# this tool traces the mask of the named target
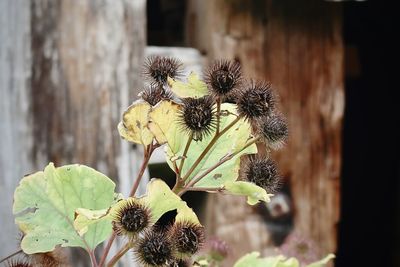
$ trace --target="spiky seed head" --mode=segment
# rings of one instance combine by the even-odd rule
[[[124,235],[130,237],[134,237],[148,227],[150,223],[150,212],[148,208],[144,205],[140,203],[134,198],[130,198],[118,202],[114,211],[112,214],[113,219],[112,223],[114,231],[119,235]]]
[[[279,188],[280,184],[280,179],[276,165],[274,161],[268,158],[263,158],[257,157],[249,160],[246,165],[244,172],[245,180],[253,183],[265,189],[269,193],[273,193]]]
[[[180,115],[180,122],[184,129],[192,133],[193,133],[193,139],[197,141],[201,141],[203,137],[208,135],[212,132],[215,127],[215,115],[212,98],[209,96],[205,96],[200,98],[186,98],[182,99],[182,107]]]
[[[169,230],[169,234],[175,246],[176,250],[176,254],[177,258],[186,258],[191,256],[199,251],[204,242],[204,228],[201,224],[185,221],[180,222],[176,222],[173,227]]]
[[[32,267],[34,266],[26,261],[18,260],[10,260],[12,261],[8,261],[6,264],[7,267]]]
[[[151,79],[153,84],[163,85],[167,83],[168,77],[175,78],[179,78],[182,74],[182,63],[178,60],[174,58],[157,56],[151,56],[146,59],[144,66],[144,75]]]
[[[210,89],[213,94],[219,96],[224,96],[233,90],[240,82],[242,77],[240,64],[238,62],[225,60],[218,60],[211,65],[205,75],[206,82],[210,85]]]
[[[169,100],[173,98],[173,95],[171,91],[168,91],[161,86],[153,85],[150,86],[145,88],[139,95],[141,98],[152,106],[154,106],[163,100]]]
[[[275,106],[275,96],[269,83],[262,81],[256,81],[258,82],[251,81],[249,85],[243,91],[238,93],[237,99],[237,103],[239,114],[243,116],[248,119],[255,119],[259,118],[263,116],[268,116],[273,110]]]
[[[66,254],[65,248],[60,247],[56,247],[53,251],[50,252],[40,253],[29,254],[28,256],[34,267],[35,266],[50,267],[54,267],[69,266],[68,261],[68,257]]]
[[[145,235],[138,240],[137,245],[135,252],[138,259],[141,263],[147,267],[155,267],[153,266],[162,267],[169,267],[170,263],[174,261],[173,254],[173,245],[169,239],[166,233],[161,231],[148,231]]]
[[[273,149],[279,149],[286,141],[288,137],[289,132],[288,131],[288,127],[287,123],[285,119],[282,115],[273,113],[269,116],[263,118],[260,123],[261,124],[259,128],[261,137],[264,137],[265,142]]]

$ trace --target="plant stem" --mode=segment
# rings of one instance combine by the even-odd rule
[[[154,151],[153,144],[150,144],[144,154],[144,158],[138,174],[130,192],[129,196],[132,197],[134,196],[138,188],[142,177],[145,171],[151,156],[152,152]]]
[[[0,264],[1,263],[15,256],[15,255],[19,255],[18,254],[23,252],[23,250],[21,249],[7,256],[0,260]]]
[[[220,192],[224,190],[224,187],[190,187],[192,188],[188,188],[187,191],[192,191],[209,192]]]
[[[139,172],[133,185],[129,195],[130,197],[134,196],[139,186],[139,185],[144,173],[152,154],[157,147],[158,149],[159,145],[157,144],[152,144],[148,145],[146,149],[145,149],[143,161]],[[116,235],[114,231],[108,242],[103,252],[99,266],[99,267],[103,266],[106,260],[107,256],[114,241],[116,237]]]
[[[113,243],[116,237],[116,233],[114,232],[113,231],[112,235],[108,241],[108,242],[105,248],[104,249],[102,256],[100,260],[99,267],[102,267],[104,265],[106,258]]]
[[[179,192],[180,194],[178,195],[181,195],[187,191],[202,191],[202,190],[196,190],[193,186],[203,178],[217,168],[227,161],[228,161],[241,152],[250,146],[254,144],[260,140],[262,138],[258,137],[253,139],[249,142],[241,149],[233,153],[228,154],[222,158],[216,163],[197,177],[191,180],[183,190]],[[203,191],[206,191],[207,190],[203,190]]]
[[[220,128],[220,115],[221,103],[221,99],[219,96],[216,101],[217,103],[217,116],[216,114],[217,119],[216,134],[217,135],[219,134]]]
[[[193,138],[193,134],[192,132],[189,136],[189,139],[187,141],[182,157],[179,167],[179,171],[181,174],[184,164],[184,162],[186,158],[187,153]],[[179,178],[181,178],[180,175],[179,173]]]
[[[88,250],[89,255],[91,260],[91,263],[92,267],[98,267],[97,261],[93,250]]]
[[[182,179],[184,181],[189,178],[189,177],[198,165],[207,154],[209,151],[220,137],[232,127],[239,121],[241,117],[237,117],[218,134],[213,137],[213,138],[194,163],[186,174]]]
[[[107,267],[113,267],[119,260],[132,246],[133,245],[129,242],[128,242],[116,253],[107,265]]]

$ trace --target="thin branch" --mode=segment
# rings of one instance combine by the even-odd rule
[[[91,260],[91,263],[92,267],[98,267],[98,266],[97,262],[96,257],[93,250],[88,250],[89,255]]]
[[[139,172],[137,176],[130,192],[129,196],[132,197],[134,196],[138,188],[144,173],[147,167],[149,161],[151,157],[152,152],[154,151],[153,144],[150,144],[144,154],[144,158]]]
[[[224,191],[224,188],[222,187],[190,187],[192,188],[187,188],[186,192],[187,191],[192,191],[209,192],[220,192]]]
[[[220,117],[221,103],[221,99],[219,96],[216,101],[217,103],[217,113],[216,115],[217,119],[216,134],[217,135],[219,134],[220,128]]]
[[[23,251],[22,249],[19,250],[7,256],[0,260],[0,264],[1,263],[19,254],[20,253],[24,252]]]
[[[240,120],[240,117],[237,117],[228,125],[217,135],[216,134],[194,163],[189,170],[182,179],[184,181],[186,181],[198,165],[207,154],[209,151],[214,145],[219,138],[232,127]]]
[[[102,267],[104,264],[106,260],[106,258],[113,243],[116,237],[116,233],[114,232],[113,231],[112,235],[108,241],[108,242],[105,248],[104,248],[102,256],[100,260],[99,267]]]
[[[187,141],[182,157],[179,167],[179,172],[181,173],[183,169],[184,163],[184,162],[186,158],[187,153],[193,138],[193,134],[192,132],[189,136],[189,139]],[[179,178],[181,178],[180,176],[179,174]]]
[[[233,153],[228,154],[222,158],[216,163],[197,177],[191,180],[183,190],[179,192],[180,194],[178,195],[181,195],[187,191],[195,191],[193,186],[203,178],[214,170],[218,167],[222,165],[224,163],[228,161],[241,152],[250,146],[254,144],[260,140],[260,137],[257,137],[248,142],[243,148]]]
[[[180,183],[180,171],[177,165],[176,160],[172,161],[172,162],[174,169],[175,174],[176,172],[175,180],[175,184],[173,188],[174,189],[178,187]]]
[[[113,267],[120,259],[132,246],[133,245],[129,242],[128,242],[116,253],[107,265],[107,267]]]
[[[134,196],[139,186],[141,180],[145,171],[152,154],[156,148],[160,146],[157,142],[156,144],[152,144],[148,145],[146,149],[145,149],[143,161],[139,172],[136,178],[129,195],[130,197]],[[112,236],[110,238],[103,252],[99,266],[99,267],[103,266],[106,260],[107,256],[114,241],[116,237],[115,231]]]

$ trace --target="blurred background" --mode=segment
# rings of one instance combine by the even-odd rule
[[[0,0],[0,222],[2,229],[0,236],[0,258],[17,251],[18,235],[11,212],[13,192],[22,176],[43,169],[49,160],[56,164],[81,163],[97,169],[118,182],[120,191],[127,193],[141,157],[141,150],[120,140],[116,127],[123,111],[143,88],[142,64],[146,56],[155,54],[179,57],[188,71],[199,72],[215,59],[225,58],[240,61],[246,77],[269,80],[280,96],[281,109],[288,119],[291,136],[286,147],[274,155],[284,179],[284,186],[270,204],[249,207],[244,199],[195,193],[185,195],[185,199],[199,214],[209,236],[224,241],[229,247],[224,266],[229,266],[243,254],[255,250],[261,251],[264,256],[282,253],[307,260],[320,258],[330,252],[337,254],[334,266],[400,266],[400,158],[399,125],[400,106],[396,97],[398,69],[394,4],[382,1],[264,0],[17,0]],[[152,160],[148,177],[163,177],[168,181],[171,175],[160,154]],[[81,266],[88,266],[86,256],[81,256]]]

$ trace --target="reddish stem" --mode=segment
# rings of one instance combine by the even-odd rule
[[[148,145],[144,153],[144,156],[142,164],[139,172],[135,180],[129,195],[130,197],[134,196],[139,186],[141,180],[145,171],[152,154],[155,149],[159,147],[159,145],[157,144],[152,144]],[[101,267],[103,266],[109,253],[111,247],[116,237],[115,231],[110,238],[103,252],[100,263],[98,266]]]

